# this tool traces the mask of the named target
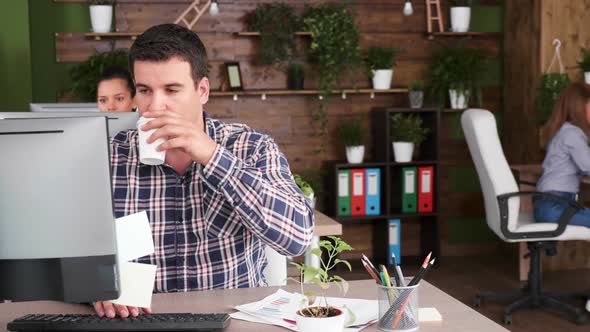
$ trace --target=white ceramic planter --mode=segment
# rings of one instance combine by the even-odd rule
[[[413,151],[414,147],[414,143],[408,142],[394,142],[392,143],[394,155],[394,160],[397,162],[410,162],[412,159]]]
[[[90,11],[91,23],[93,32],[98,33],[106,33],[111,31],[112,19],[113,10],[113,6],[109,5],[94,5],[90,7]]]
[[[585,72],[584,75],[584,79],[586,84],[590,84],[590,72]]]
[[[451,17],[451,28],[453,32],[466,32],[469,30],[471,11],[471,7],[453,7],[450,9]]]
[[[362,144],[361,146],[347,146],[346,148],[346,152],[347,162],[351,164],[362,163],[364,156],[365,148]]]
[[[414,109],[422,108],[423,102],[423,91],[409,91],[409,99],[410,107]]]
[[[468,106],[469,99],[470,95],[468,91],[454,90],[449,90],[449,95],[451,107],[453,109],[466,109]]]
[[[373,88],[376,90],[385,90],[390,89],[393,76],[393,69],[381,69],[377,70],[372,70],[373,76],[372,80],[373,82]]]
[[[342,332],[344,327],[345,320],[345,316],[343,312],[337,308],[333,310],[337,310],[341,313],[336,316],[323,318],[307,317],[300,315],[299,312],[296,315],[297,332]]]

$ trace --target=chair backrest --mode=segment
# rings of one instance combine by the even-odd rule
[[[497,196],[503,194],[518,191],[518,186],[503,152],[497,129],[495,117],[491,112],[481,109],[470,109],[463,112],[461,122],[470,153],[475,165],[480,182],[484,198],[487,224],[500,238],[505,239],[501,231],[499,206]],[[517,196],[509,200],[509,211],[508,229],[514,232],[518,219],[520,200]]]
[[[282,286],[286,285],[287,275],[287,257],[280,254],[269,246],[266,244],[265,255],[266,253],[267,264],[263,272],[264,277],[269,287],[270,286]]]

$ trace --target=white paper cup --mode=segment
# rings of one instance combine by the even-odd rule
[[[165,159],[165,151],[157,151],[156,148],[161,144],[165,142],[166,140],[162,138],[157,139],[156,141],[150,144],[146,143],[148,139],[156,129],[153,129],[146,131],[144,131],[139,128],[154,118],[147,118],[141,117],[137,122],[138,133],[140,162],[147,165],[160,165],[164,163]]]

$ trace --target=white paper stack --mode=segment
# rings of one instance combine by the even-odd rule
[[[123,305],[139,307],[151,307],[151,301],[156,271],[156,265],[135,263],[129,261],[154,253],[154,246],[152,234],[146,212],[143,211],[138,213],[116,219],[117,263],[119,269],[120,289],[120,297],[112,301],[113,303]]]

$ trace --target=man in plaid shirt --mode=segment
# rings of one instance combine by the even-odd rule
[[[207,75],[207,55],[203,44],[194,32],[175,24],[163,24],[149,29],[137,38],[130,50],[130,66],[133,71],[137,91],[136,103],[142,116],[155,119],[142,126],[143,130],[157,129],[148,141],[152,142],[161,137],[168,140],[157,148],[166,151],[165,163],[156,167],[139,163],[137,130],[121,132],[112,140],[113,195],[116,218],[146,210],[154,236],[155,253],[137,261],[157,265],[155,288],[156,292],[170,292],[220,288],[254,287],[266,285],[261,272],[266,264],[265,249],[267,245],[285,255],[294,256],[303,254],[310,244],[314,225],[313,211],[295,184],[287,161],[272,138],[240,124],[225,124],[206,115],[202,108],[208,101],[210,89]],[[94,303],[98,316],[138,316],[140,308],[115,305],[107,301]]]

